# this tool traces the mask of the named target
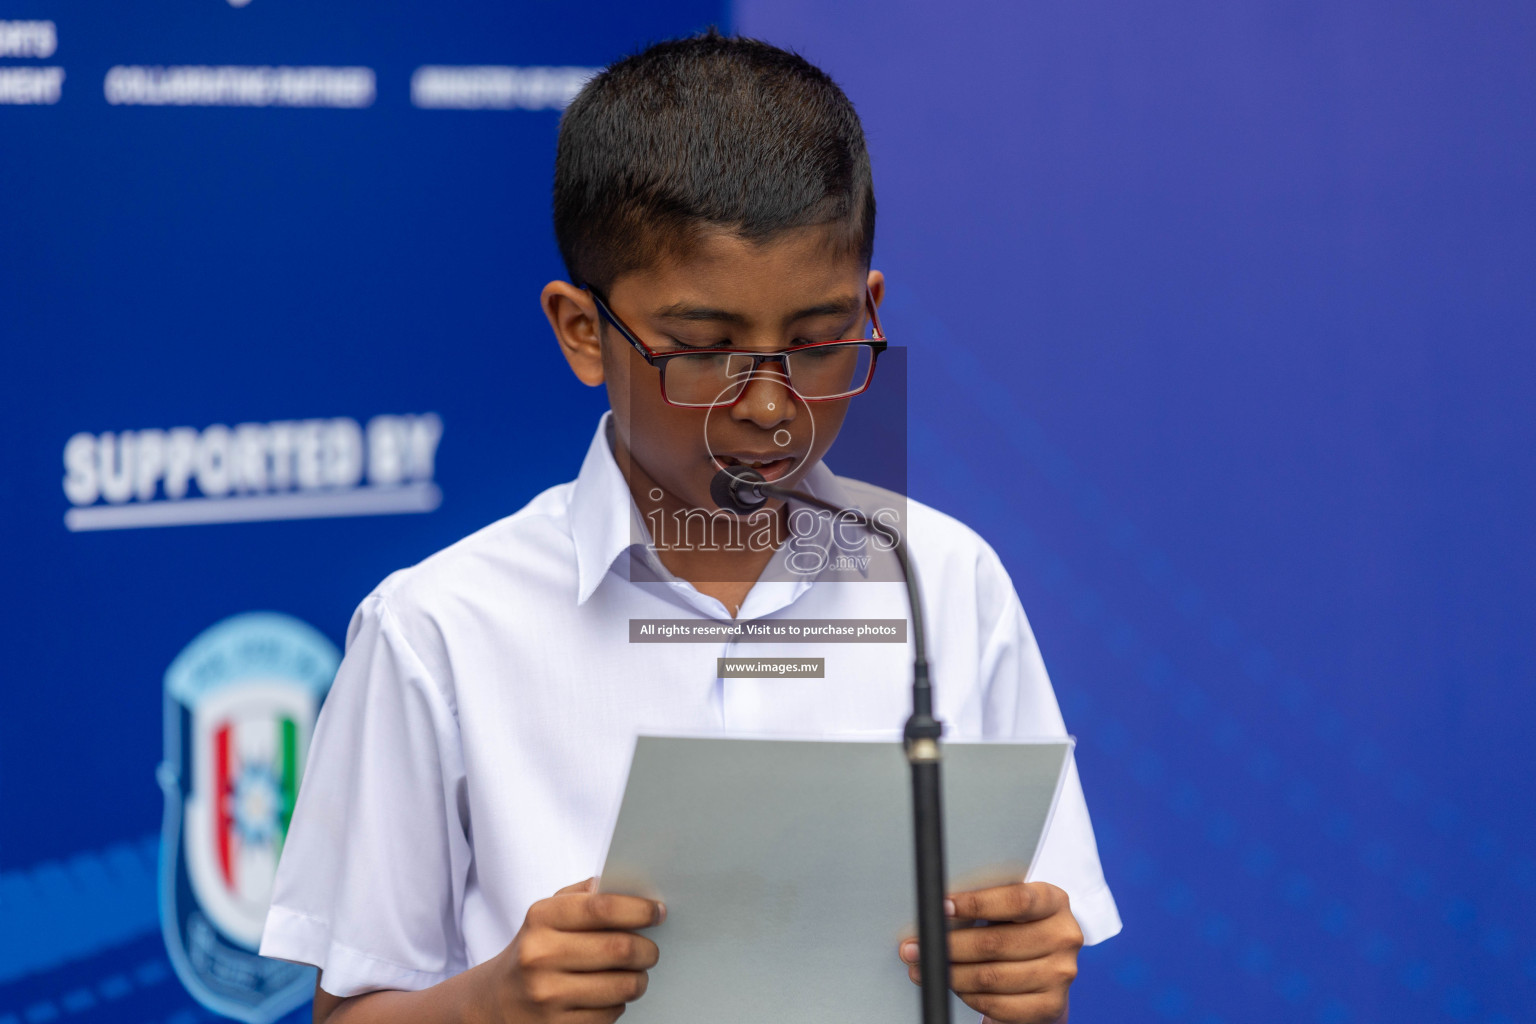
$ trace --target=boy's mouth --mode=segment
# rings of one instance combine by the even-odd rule
[[[723,469],[732,466],[746,466],[756,470],[769,482],[775,482],[786,476],[797,461],[797,457],[777,454],[761,455],[744,453],[736,455],[728,455],[716,454],[711,457],[717,468]]]

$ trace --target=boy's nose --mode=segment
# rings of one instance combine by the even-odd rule
[[[763,364],[748,383],[741,397],[731,409],[732,416],[737,419],[750,421],[760,428],[768,429],[795,419],[797,402],[793,393],[787,386],[787,380],[782,371],[772,364]]]

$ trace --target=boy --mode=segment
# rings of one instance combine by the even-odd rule
[[[825,680],[724,680],[714,673],[719,655],[774,653],[761,643],[630,644],[629,619],[906,618],[904,593],[878,547],[776,503],[742,520],[716,509],[709,484],[725,465],[756,464],[767,478],[873,514],[897,509],[930,601],[928,629],[940,711],[952,737],[1060,736],[1065,730],[1024,613],[995,554],[968,529],[927,507],[831,474],[821,463],[855,394],[874,383],[883,275],[870,269],[875,205],[862,127],[846,97],[824,74],[791,53],[713,33],[657,45],[608,69],[587,85],[562,118],[554,188],[555,229],[571,279],[546,285],[541,302],[568,363],[585,384],[606,387],[610,403],[576,480],[381,584],[353,616],[343,665],[321,716],[274,892],[261,952],[319,966],[314,1019],[339,1024],[393,1021],[610,1022],[643,993],[661,951],[643,932],[666,914],[654,901],[594,892],[594,875],[637,732],[706,731],[832,736],[898,730],[907,712],[910,660],[905,644],[797,645],[785,654],[826,656]],[[1063,1021],[1078,948],[1119,930],[1075,772],[1069,778],[1032,882],[952,895],[952,931],[953,987],[968,1004],[998,1023]],[[864,563],[801,556],[832,551],[870,556]],[[914,941],[890,952],[913,966]]]

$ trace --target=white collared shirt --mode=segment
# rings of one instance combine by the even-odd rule
[[[898,733],[910,710],[910,646],[896,643],[629,643],[629,619],[731,618],[724,604],[667,573],[647,548],[639,514],[606,440],[606,416],[574,482],[548,489],[518,512],[387,578],[360,606],[349,627],[346,654],[317,724],[261,944],[261,954],[320,966],[327,992],[343,997],[375,989],[423,989],[497,955],[514,937],[532,903],[598,872],[637,733],[699,733],[835,737]],[[919,503],[834,475],[818,464],[801,483],[822,498],[870,510],[895,498],[904,504],[909,550],[925,592],[937,711],[951,739],[1061,737],[1066,732],[1043,662],[1016,593],[996,554],[968,527]],[[1031,877],[1063,887],[1089,944],[1116,934],[1121,921],[1102,872],[1076,768],[1072,769]],[[739,610],[739,619],[908,619],[902,584],[866,579],[832,581],[782,572],[782,548]],[[825,657],[825,679],[720,679],[717,657]]]

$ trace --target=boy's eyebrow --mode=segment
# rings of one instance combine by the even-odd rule
[[[721,322],[742,325],[746,324],[746,317],[741,314],[716,308],[693,306],[686,303],[676,303],[657,310],[655,315],[661,319],[678,320],[694,322]]]
[[[661,319],[678,320],[692,322],[710,322],[727,323],[740,326],[748,322],[747,317],[740,313],[712,307],[697,306],[681,302],[657,309],[655,316]],[[831,300],[798,310],[784,318],[785,324],[808,318],[838,315],[851,317],[862,307],[861,297],[847,297]]]

